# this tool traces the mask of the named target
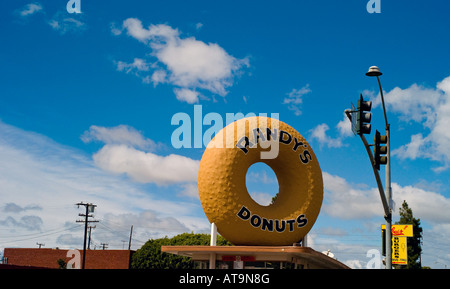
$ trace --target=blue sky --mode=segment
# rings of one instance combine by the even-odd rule
[[[325,188],[322,211],[310,234],[310,245],[318,251],[331,250],[339,260],[355,268],[366,268],[368,249],[381,249],[380,226],[384,221],[382,208],[369,162],[360,139],[352,135],[343,112],[362,95],[373,101],[372,134],[366,138],[371,142],[375,129],[383,132],[384,122],[376,80],[364,74],[371,65],[379,65],[391,130],[393,194],[397,209],[405,199],[424,227],[422,264],[436,268],[450,263],[450,248],[447,243],[450,236],[450,152],[450,75],[448,3],[441,1],[381,1],[381,13],[368,14],[365,1],[112,1],[106,4],[97,1],[81,0],[81,13],[67,13],[65,1],[9,1],[2,10],[0,20],[0,133],[0,195],[0,247],[34,247],[36,242],[44,242],[46,247],[79,248],[82,244],[82,230],[75,221],[80,210],[72,204],[82,201],[98,204],[96,218],[100,220],[93,234],[94,244],[109,243],[110,248],[122,248],[132,224],[135,228],[133,248],[138,249],[147,239],[187,232],[209,232],[209,225],[201,207],[196,188],[196,174],[204,148],[174,148],[170,137],[177,127],[171,124],[172,117],[180,111],[194,116],[194,105],[201,105],[203,116],[211,112],[220,114],[224,120],[227,113],[278,113],[280,119],[292,126],[308,140],[319,160],[323,173]],[[253,180],[247,184],[254,198],[262,202],[268,201],[277,189],[276,177],[271,170],[259,164],[249,172]],[[398,220],[398,208],[394,213],[394,221]],[[384,180],[384,167],[380,173]]]

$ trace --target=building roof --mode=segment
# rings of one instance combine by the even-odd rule
[[[306,268],[339,269],[349,269],[349,267],[335,259],[316,251],[309,247],[291,246],[162,246],[160,251],[189,257],[196,261],[206,261],[210,260],[211,254],[215,254],[217,261],[228,260],[234,256],[239,256],[241,260],[246,259],[250,259],[253,261],[274,261],[289,262],[302,265]]]

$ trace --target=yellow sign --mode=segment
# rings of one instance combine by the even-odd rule
[[[407,237],[393,237],[392,240],[392,264],[408,265],[407,264]]]
[[[413,225],[410,225],[401,224],[397,225],[391,225],[391,228],[392,236],[407,237],[413,237]],[[386,226],[386,225],[383,224],[382,226],[382,230],[385,230]]]

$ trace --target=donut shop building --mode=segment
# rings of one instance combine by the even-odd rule
[[[349,267],[335,259],[330,257],[323,253],[316,251],[309,247],[293,246],[162,246],[160,251],[181,256],[188,257],[197,262],[199,268],[220,269],[248,269],[277,268],[306,269],[350,269]]]

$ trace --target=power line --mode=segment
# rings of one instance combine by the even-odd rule
[[[108,226],[103,222],[98,224],[103,227],[103,228],[109,231],[117,236],[124,238],[127,237],[127,238],[129,237],[125,232],[124,234],[124,230],[116,230]],[[136,242],[144,244],[147,242],[137,239],[134,236],[132,239],[133,242]],[[131,232],[130,235],[132,234]],[[131,244],[131,241],[130,242]]]
[[[0,239],[5,238],[15,238],[24,237],[35,236],[52,232],[52,231],[56,231],[58,232],[62,230],[68,230],[75,227],[72,227],[68,229],[63,229],[65,226],[57,228],[46,230],[47,231],[43,231],[36,233],[32,233],[20,235],[10,236],[0,236]],[[3,229],[6,230],[12,230],[9,228],[7,229]],[[77,225],[76,227],[78,227]]]
[[[20,239],[11,240],[7,241],[3,241],[0,243],[4,244],[22,241],[26,241],[30,240],[47,236],[71,230],[75,228],[81,227],[81,225],[77,225],[72,227],[55,231],[56,229],[41,233],[16,236],[17,237],[31,236],[31,237]],[[55,232],[50,232],[53,231]]]

